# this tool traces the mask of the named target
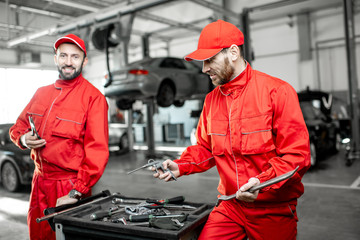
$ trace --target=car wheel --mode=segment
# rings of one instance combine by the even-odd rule
[[[131,109],[134,102],[135,101],[133,101],[126,99],[120,99],[116,101],[116,106],[121,110],[127,110]]]
[[[160,87],[157,95],[156,98],[158,106],[163,107],[167,107],[171,106],[174,102],[175,96],[175,92],[172,86],[167,82],[163,83],[162,83]]]
[[[173,104],[174,104],[175,107],[180,107],[184,106],[185,102],[184,100],[175,100]]]
[[[314,143],[312,142],[310,142],[310,146],[311,160],[311,166],[313,167],[317,165],[317,156],[316,147]]]
[[[335,141],[334,144],[334,153],[338,153],[340,151],[341,145],[341,137],[340,133],[336,133],[336,136],[334,140]]]
[[[128,136],[126,133],[124,134],[120,137],[119,144],[119,150],[121,151],[128,150],[129,148],[129,141]]]
[[[20,182],[18,174],[14,165],[10,162],[7,162],[3,165],[1,173],[1,180],[3,185],[8,191],[13,192],[17,191],[18,190],[20,186]]]

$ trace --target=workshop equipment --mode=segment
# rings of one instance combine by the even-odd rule
[[[81,240],[96,239],[137,239],[141,240],[152,239],[161,239],[165,240],[182,239],[197,239],[205,223],[210,212],[214,206],[202,203],[185,202],[183,197],[173,198],[163,198],[155,199],[132,197],[123,196],[119,193],[115,193],[92,203],[83,208],[77,208],[71,211],[57,215],[52,219],[55,224],[56,236],[56,240],[73,239]],[[141,208],[152,210],[138,215],[130,215],[124,209],[135,208]],[[157,208],[146,208],[145,205]],[[175,199],[179,200],[174,202]]]

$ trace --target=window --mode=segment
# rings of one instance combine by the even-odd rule
[[[0,123],[14,123],[21,112],[30,100],[38,88],[42,86],[48,85],[54,83],[58,76],[58,71],[54,70],[39,70],[29,69],[7,68],[0,68]]]

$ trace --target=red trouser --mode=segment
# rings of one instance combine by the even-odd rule
[[[27,221],[28,222],[29,230],[30,240],[55,240],[55,232],[51,228],[48,222],[44,221],[39,223],[36,222],[36,218],[44,217],[43,211],[47,208],[56,206],[57,198],[61,197],[67,194],[73,187],[74,181],[75,183],[75,178],[73,179],[53,180],[45,179],[37,173],[34,173],[32,184],[32,189],[30,199],[30,204]]]
[[[260,207],[252,203],[247,203],[234,200],[227,201],[222,201],[219,206],[214,208],[209,217],[200,235],[199,240],[238,239],[261,240],[289,240],[296,239],[297,231],[297,223],[298,219],[296,215],[296,206],[292,204],[267,204]]]

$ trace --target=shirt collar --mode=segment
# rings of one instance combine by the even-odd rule
[[[232,92],[237,89],[239,89],[245,86],[251,78],[251,74],[252,70],[251,66],[246,61],[246,65],[244,70],[238,75],[225,84],[220,86],[219,88],[222,94],[227,95],[228,95]]]
[[[64,80],[59,78],[54,84],[55,88],[72,87],[76,85],[77,83],[81,81],[82,77],[82,73],[80,73],[80,75],[73,79],[69,80]]]

